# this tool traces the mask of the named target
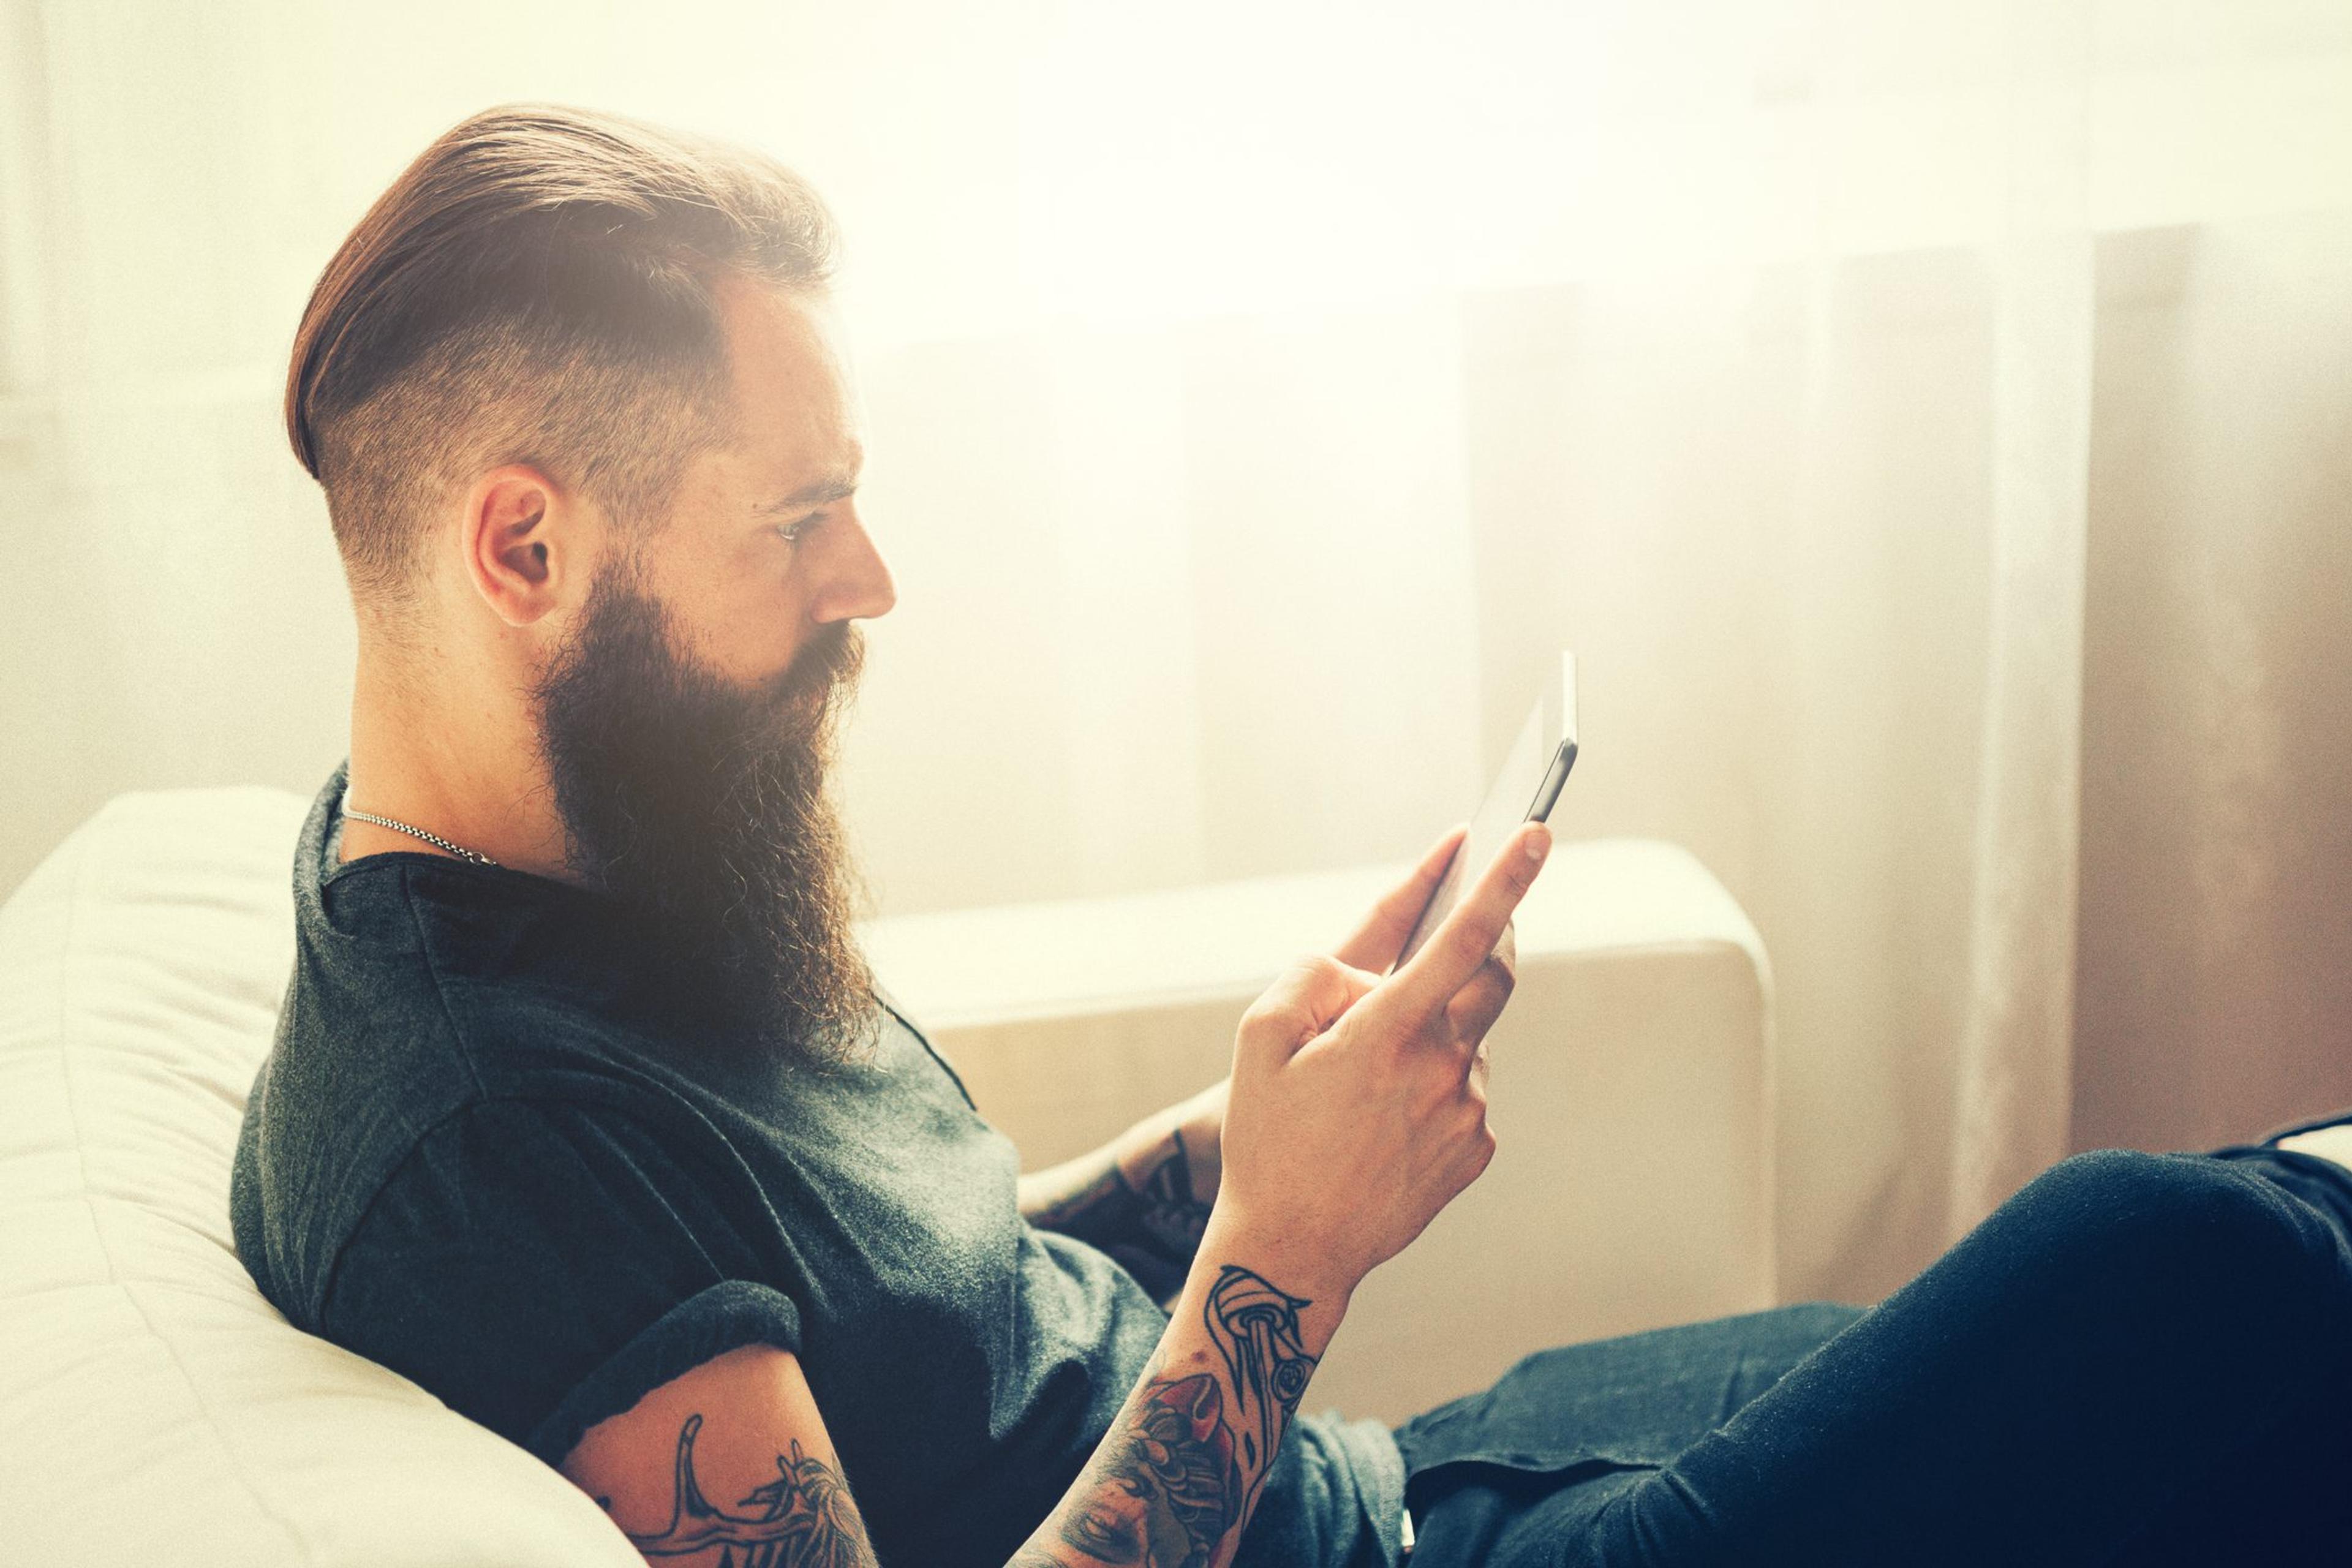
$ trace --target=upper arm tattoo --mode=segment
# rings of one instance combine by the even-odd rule
[[[718,1547],[716,1568],[877,1568],[863,1524],[841,1472],[822,1459],[804,1454],[797,1439],[777,1458],[778,1479],[753,1489],[732,1512],[717,1507],[705,1497],[694,1475],[693,1449],[704,1418],[698,1412],[683,1423],[677,1449],[671,1521],[663,1531],[646,1535],[629,1534],[629,1541],[648,1559],[684,1556]]]

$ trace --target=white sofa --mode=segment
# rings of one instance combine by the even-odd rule
[[[230,1156],[247,1086],[268,1041],[291,952],[290,847],[307,801],[281,791],[249,788],[124,795],[77,830],[0,909],[0,1537],[7,1562],[214,1564],[633,1564],[639,1560],[590,1501],[534,1460],[390,1373],[291,1329],[260,1299],[234,1257],[225,1207]],[[1738,908],[1686,853],[1654,842],[1562,844],[1518,921],[1521,984],[1492,1042],[1496,1163],[1409,1253],[1367,1283],[1311,1394],[1314,1402],[1393,1418],[1478,1384],[1538,1345],[1764,1306],[1771,1300],[1769,985],[1759,942]],[[1220,1073],[1239,1011],[1288,956],[1337,939],[1391,871],[1379,868],[1080,903],[1024,906],[876,922],[867,934],[877,971],[962,1071],[980,1104],[1038,1163],[1076,1151]]]

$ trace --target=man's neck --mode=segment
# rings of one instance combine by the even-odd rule
[[[346,800],[348,807],[406,824],[513,868],[562,880],[574,880],[563,864],[563,834],[541,762],[528,738],[529,716],[520,695],[494,694],[482,700],[459,703],[398,680],[363,654],[355,681]],[[341,839],[341,861],[392,851],[457,857],[422,838],[346,816]]]

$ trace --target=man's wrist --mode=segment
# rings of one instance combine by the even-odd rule
[[[1210,1217],[1192,1274],[1192,1283],[1213,1282],[1228,1268],[1244,1268],[1304,1303],[1298,1309],[1301,1327],[1318,1355],[1344,1318],[1360,1277],[1299,1237],[1278,1226],[1230,1210],[1222,1203]]]

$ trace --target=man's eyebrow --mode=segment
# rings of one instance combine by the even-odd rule
[[[780,500],[758,504],[754,510],[762,513],[775,512],[844,500],[856,492],[865,455],[860,448],[853,447],[845,455],[847,461],[828,468],[827,471]]]
[[[759,504],[754,510],[763,513],[789,510],[811,505],[820,505],[845,499],[855,493],[858,483],[853,479],[836,475],[819,479],[801,487],[781,500]]]

